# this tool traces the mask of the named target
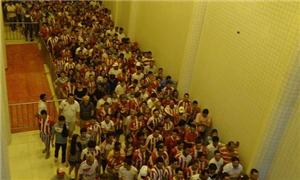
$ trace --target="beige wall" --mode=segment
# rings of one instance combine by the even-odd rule
[[[236,140],[241,142],[240,152],[242,161],[247,163],[248,171],[253,165],[258,146],[261,143],[263,131],[270,117],[272,107],[276,104],[283,84],[287,78],[287,73],[298,43],[299,9],[298,3],[292,3],[230,2],[212,2],[208,4],[206,17],[202,36],[200,41],[196,64],[194,66],[194,73],[192,83],[191,92],[193,97],[198,99],[203,106],[209,108],[213,114],[214,126],[218,128],[223,141]]]

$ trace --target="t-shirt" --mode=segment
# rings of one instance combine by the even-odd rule
[[[107,123],[104,121],[101,122],[101,128],[105,130],[106,131],[112,131],[114,126],[114,124],[112,120],[110,120],[109,123]]]
[[[229,175],[233,177],[237,177],[242,173],[243,169],[242,165],[240,163],[237,168],[234,168],[232,164],[233,163],[230,163],[226,164],[223,168],[223,173],[225,172],[229,174]]]
[[[62,134],[63,129],[63,125],[60,125],[57,123],[53,126],[52,131],[52,135],[56,136],[55,137],[55,143],[62,144],[66,144],[67,142],[67,137],[63,137]]]
[[[216,173],[217,172],[218,172],[224,163],[223,158],[222,158],[218,161],[217,162],[215,158],[213,158],[209,161],[209,165],[210,164],[214,163],[217,167]]]
[[[76,101],[75,100],[73,104],[70,104],[70,103],[66,101],[68,100],[63,100],[60,105],[60,109],[62,110],[62,114],[66,119],[67,122],[71,122],[74,121],[75,123],[76,119],[76,113],[79,113],[80,111],[80,107],[78,102]]]
[[[133,166],[131,166],[130,170],[128,170],[123,166],[121,166],[119,170],[119,178],[122,180],[134,180],[138,173],[138,170]]]
[[[86,161],[83,161],[80,166],[79,169],[79,175],[83,175],[83,180],[95,180],[96,178],[96,170],[98,166],[98,164],[97,160],[94,160],[94,163],[92,165],[88,165]]]
[[[41,111],[44,110],[48,111],[47,110],[46,102],[45,102],[41,100],[40,99],[38,106],[38,114],[41,115]]]

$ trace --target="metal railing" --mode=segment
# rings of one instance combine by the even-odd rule
[[[37,114],[38,110],[38,102],[29,102],[27,103],[21,103],[9,104],[9,110],[11,122],[11,132],[13,133],[27,131],[35,130],[39,129]],[[62,100],[50,100],[52,101],[47,101],[47,107],[48,113],[51,119],[56,120],[58,116],[58,111],[57,104]]]
[[[38,34],[39,24],[38,22],[5,22],[4,26],[5,34],[5,40],[27,40],[29,41],[34,39],[35,36],[36,38]]]

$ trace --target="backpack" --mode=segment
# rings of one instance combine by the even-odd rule
[[[64,137],[68,137],[68,130],[66,126],[66,124],[63,125],[63,131],[62,129],[61,135]]]

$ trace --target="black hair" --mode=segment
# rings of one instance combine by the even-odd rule
[[[207,109],[205,109],[201,112],[204,114],[209,114],[209,110]]]
[[[40,114],[43,115],[47,115],[47,111],[45,110],[41,110]]]
[[[181,171],[183,172],[183,170],[179,167],[175,169],[175,173],[179,173],[177,172]]]
[[[198,102],[199,101],[195,100],[191,103],[194,104],[198,104]]]
[[[209,163],[208,169],[211,170],[216,171],[217,169],[217,167],[215,163],[211,163],[210,165]]]
[[[132,165],[132,161],[131,158],[127,158],[123,161],[130,166]]]
[[[42,100],[47,96],[45,95],[47,94],[44,93],[40,94],[40,98],[39,96],[40,100]]]
[[[96,146],[96,142],[92,140],[89,140],[87,144],[87,147],[90,148],[95,148]]]
[[[77,138],[80,136],[77,134],[73,134],[70,147],[70,153],[71,155],[75,155],[76,151],[76,145],[79,149],[79,153],[82,149],[81,143],[77,142]]]
[[[219,142],[219,137],[217,136],[213,136],[212,139],[213,142]]]
[[[61,114],[58,118],[59,121],[65,121],[65,117],[62,115]]]
[[[219,150],[215,150],[214,153],[215,154],[220,153],[220,151]]]
[[[159,156],[156,161],[156,163],[160,163],[158,162],[164,163],[164,159],[160,156]]]
[[[250,172],[250,174],[258,173],[258,170],[254,168],[252,168]]]
[[[239,161],[239,158],[235,156],[234,155],[231,159],[231,162],[238,161]]]
[[[86,127],[82,127],[80,130],[80,132],[81,134],[85,132],[87,132],[87,128]]]

